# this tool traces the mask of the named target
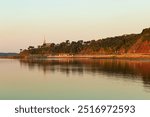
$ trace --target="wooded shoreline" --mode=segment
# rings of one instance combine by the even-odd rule
[[[30,46],[26,49],[20,49],[20,56],[31,57],[43,57],[67,58],[113,58],[150,58],[149,56],[150,54],[150,28],[146,28],[148,29],[143,29],[143,31],[139,34],[132,34],[124,35],[120,36],[110,37],[103,39],[94,40],[86,41],[81,40],[75,41],[66,40],[66,41],[58,43],[47,43],[44,41],[45,42],[41,45],[36,47],[32,46]]]

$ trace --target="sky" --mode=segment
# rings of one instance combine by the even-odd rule
[[[73,41],[82,40],[86,41],[89,40],[97,39],[126,34],[137,33],[141,33],[142,29],[150,27],[150,0],[0,0],[0,52],[19,52],[20,49],[28,48],[28,46],[33,46],[37,47],[37,45],[41,45],[44,40],[44,35],[47,43],[53,43],[51,42],[58,43],[67,40]]]

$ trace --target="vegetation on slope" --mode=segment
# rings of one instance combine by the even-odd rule
[[[52,43],[48,46],[45,45],[47,44],[44,44],[41,46],[37,48],[32,47],[34,46],[29,46],[28,50],[24,50],[19,54],[24,55],[30,55],[28,54],[37,55],[47,55],[45,54],[54,55],[58,55],[62,54],[73,55],[80,54],[84,55],[91,54],[89,55],[98,54],[122,54],[126,53],[131,52],[130,49],[134,50],[134,45],[139,41],[137,40],[142,39],[142,42],[139,43],[141,43],[147,41],[149,42],[150,40],[150,29],[148,28],[149,29],[144,29],[141,34],[135,34],[125,35],[113,37],[111,37],[103,39],[87,41],[79,40],[80,41],[75,41],[69,42],[71,41],[67,40],[58,44]]]

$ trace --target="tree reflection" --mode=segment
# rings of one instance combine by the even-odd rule
[[[67,74],[67,75],[72,74],[81,74],[79,75],[86,74],[90,74],[101,73],[110,76],[114,75],[119,75],[122,77],[115,77],[118,78],[127,78],[133,80],[137,80],[137,78],[141,78],[141,79],[143,82],[145,87],[150,87],[150,71],[149,73],[150,67],[150,61],[142,60],[130,60],[112,59],[68,59],[64,58],[66,59],[38,59],[20,60],[20,62],[21,66],[25,66],[29,68],[30,70],[34,70],[36,68],[40,69],[38,70],[43,70],[44,73],[51,72],[61,72]]]

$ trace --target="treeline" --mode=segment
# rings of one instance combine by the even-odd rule
[[[120,52],[126,53],[131,46],[142,36],[140,35],[144,35],[145,38],[143,39],[150,39],[150,29],[146,29],[140,34],[135,34],[125,35],[113,37],[103,39],[87,41],[79,40],[80,41],[75,41],[69,42],[71,41],[67,40],[58,44],[52,43],[48,46],[44,45],[44,44],[40,47],[36,48],[32,47],[27,50],[22,51],[21,53],[36,54],[50,54],[52,55],[65,54],[73,55],[78,54],[104,54],[108,53],[111,54],[118,53],[122,53]],[[121,51],[122,50],[124,51]]]

